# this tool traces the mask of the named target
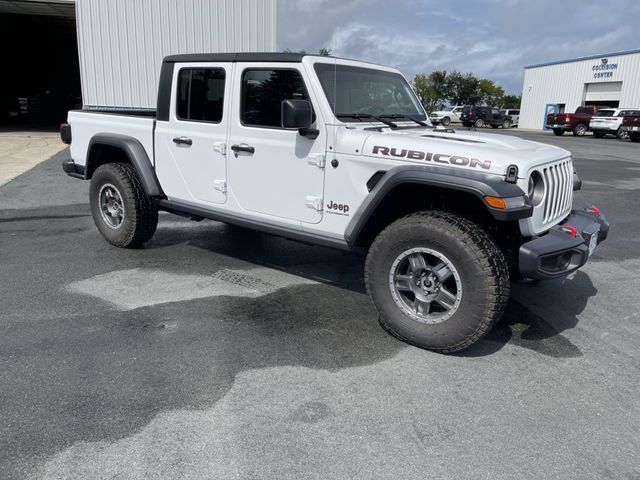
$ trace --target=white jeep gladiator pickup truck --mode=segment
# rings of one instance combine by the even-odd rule
[[[71,111],[61,130],[62,140],[70,144],[71,158],[62,164],[66,174],[90,181],[90,207],[97,227],[106,240],[117,247],[136,247],[151,239],[156,229],[159,209],[195,219],[207,218],[247,227],[296,240],[366,254],[365,282],[384,328],[406,342],[440,352],[454,352],[475,343],[500,318],[507,302],[512,278],[546,279],[565,275],[581,267],[608,233],[609,224],[595,206],[572,211],[572,193],[582,185],[573,168],[570,152],[555,147],[508,136],[433,127],[405,78],[397,70],[358,61],[290,53],[230,53],[168,56],[162,63],[156,112]]]

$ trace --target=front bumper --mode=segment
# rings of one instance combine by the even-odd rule
[[[565,276],[583,266],[596,246],[607,238],[609,230],[609,223],[601,213],[596,210],[597,213],[585,207],[581,210],[573,210],[565,220],[550,230],[544,235],[523,244],[519,250],[519,270],[524,277],[538,279],[547,279]]]
[[[62,162],[62,167],[65,173],[72,177],[81,179],[85,179],[85,167],[81,165],[77,165],[72,159],[67,159]]]

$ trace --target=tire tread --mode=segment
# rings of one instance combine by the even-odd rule
[[[387,226],[378,236],[372,245],[367,256],[365,271],[365,281],[369,295],[373,298],[370,288],[370,269],[368,265],[377,252],[388,233],[403,223],[425,222],[433,229],[457,229],[461,234],[459,238],[481,261],[482,270],[486,273],[485,282],[486,289],[491,295],[486,309],[475,331],[463,341],[445,348],[434,348],[428,347],[428,349],[442,353],[452,353],[466,348],[476,342],[490,331],[503,314],[509,298],[510,289],[509,268],[504,256],[490,236],[482,229],[472,222],[460,216],[440,211],[421,211],[404,216]],[[397,332],[379,316],[379,321],[383,328],[392,335],[405,342],[412,343],[409,339],[405,338]]]

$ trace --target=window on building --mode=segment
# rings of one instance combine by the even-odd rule
[[[218,123],[222,120],[225,83],[225,71],[221,68],[207,68],[203,69],[182,69],[179,73],[178,84],[177,117],[182,120],[210,122]]]
[[[285,69],[275,69],[271,70],[257,69],[255,70],[246,70],[243,74],[242,80],[241,119],[243,124],[250,126],[281,128],[282,124],[281,117],[281,101],[289,99],[310,100],[301,75],[297,70]]]

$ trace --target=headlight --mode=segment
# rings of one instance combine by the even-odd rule
[[[544,181],[541,175],[538,171],[533,171],[529,179],[528,186],[528,195],[531,202],[534,207],[538,206],[542,201],[544,197],[545,189]]]

